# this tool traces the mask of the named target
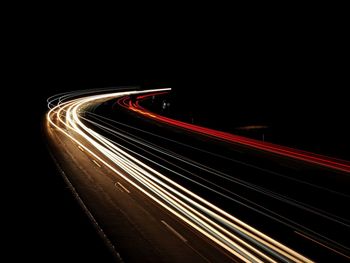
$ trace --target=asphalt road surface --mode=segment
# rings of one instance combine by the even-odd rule
[[[153,92],[164,92],[168,90],[145,91],[131,90],[115,92],[107,90],[62,94],[49,99],[50,111],[47,116],[46,130],[53,155],[64,177],[111,250],[117,261],[132,262],[310,262],[338,262],[350,260],[349,246],[350,218],[347,211],[350,198],[349,183],[350,167],[348,162],[284,147],[238,137],[193,125],[189,126],[148,111],[141,104]]]

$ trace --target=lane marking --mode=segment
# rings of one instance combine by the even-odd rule
[[[84,150],[79,144],[78,147],[83,153],[84,151]]]
[[[97,161],[93,159],[92,161],[99,167],[101,167],[101,166]]]
[[[336,253],[349,259],[350,259],[350,257],[330,247],[306,235],[296,231],[293,231],[297,234],[303,237],[320,245]]]
[[[176,235],[184,242],[187,242],[187,240],[179,233],[172,227],[163,220],[160,221],[170,230]]]
[[[114,185],[116,188],[117,189],[121,192],[123,192],[123,190],[118,186],[116,182],[115,181]]]
[[[130,193],[130,191],[124,186],[119,182],[116,183],[121,187],[128,193]]]

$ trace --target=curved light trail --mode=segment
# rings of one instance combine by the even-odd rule
[[[284,156],[308,162],[344,172],[350,173],[350,162],[345,160],[338,159],[309,152],[263,141],[253,139],[228,133],[192,124],[187,123],[162,116],[151,112],[139,105],[141,100],[147,99],[159,93],[152,93],[146,95],[138,96],[136,102],[132,102],[128,97],[123,98],[118,101],[119,104],[129,109],[162,122],[206,135],[234,143],[237,143],[257,149],[270,152]]]
[[[145,99],[156,94],[169,91],[169,89],[122,91],[116,92],[107,88],[98,94],[94,91],[63,93],[48,99],[47,127],[58,131],[68,137],[82,149],[91,155],[99,164],[108,168],[146,196],[180,220],[209,239],[217,245],[241,260],[245,262],[313,262],[310,259],[277,241],[256,229],[172,180],[146,163],[137,152],[130,151],[118,142],[104,136],[99,133],[85,123],[90,122],[110,132],[116,133],[123,138],[132,139],[136,144],[141,141],[131,137],[128,133],[111,129],[96,123],[85,114],[88,109],[96,105],[116,98],[122,106],[151,118],[196,132],[241,144],[314,163],[338,170],[349,172],[350,168],[347,162],[321,156],[268,143],[264,143],[254,140],[170,119],[145,110],[139,104],[139,99]],[[135,104],[129,99],[130,95],[138,96]],[[166,152],[166,149],[158,148],[158,151]],[[251,185],[260,191],[266,191],[255,186]],[[275,195],[282,200],[282,197]]]

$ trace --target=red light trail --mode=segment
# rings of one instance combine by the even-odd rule
[[[118,103],[122,106],[136,112],[165,123],[192,131],[219,139],[255,148],[260,150],[269,152],[287,157],[304,161],[340,171],[350,173],[350,162],[348,161],[335,158],[314,153],[279,145],[264,141],[261,141],[245,137],[200,126],[165,117],[147,110],[140,105],[140,100],[144,100],[156,95],[164,94],[164,92],[160,93],[153,93],[140,96],[137,97],[135,102],[132,102],[129,97],[124,97],[118,100]]]

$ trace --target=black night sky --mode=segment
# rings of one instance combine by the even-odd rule
[[[349,159],[348,97],[346,93],[349,86],[348,59],[344,34],[327,23],[319,23],[313,20],[308,24],[295,22],[298,18],[292,17],[286,21],[277,18],[265,23],[259,21],[251,22],[214,24],[207,22],[198,22],[188,27],[166,27],[157,32],[151,32],[151,27],[137,30],[126,22],[127,26],[108,29],[93,24],[62,27],[60,22],[44,26],[46,19],[37,21],[30,25],[23,25],[16,35],[9,57],[8,67],[11,71],[8,91],[19,99],[6,99],[2,113],[10,114],[11,124],[14,116],[19,117],[20,122],[6,128],[20,143],[11,154],[17,160],[13,162],[11,185],[16,186],[13,194],[23,197],[11,197],[14,201],[10,206],[11,221],[15,232],[10,234],[15,246],[25,243],[24,254],[42,261],[47,260],[46,253],[61,260],[104,258],[108,263],[108,253],[88,220],[66,188],[49,155],[41,129],[46,107],[46,97],[64,91],[127,85],[136,85],[142,88],[155,88],[172,87],[171,105],[178,113],[179,118],[188,118],[187,114],[193,116],[195,121],[214,128],[235,132],[236,128],[249,125],[267,125],[266,140],[333,156]]]

